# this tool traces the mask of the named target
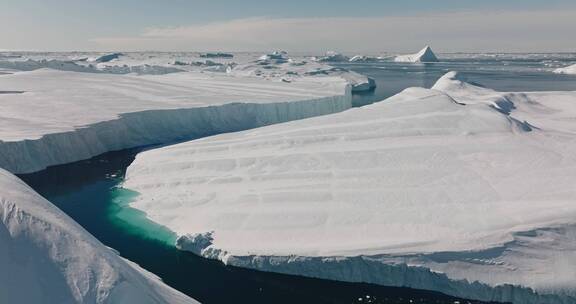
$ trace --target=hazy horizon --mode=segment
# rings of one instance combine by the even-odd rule
[[[234,51],[263,51],[280,49],[292,52],[322,52],[330,50],[367,53],[384,52],[413,52],[428,44],[439,53],[470,52],[576,52],[576,44],[571,37],[576,26],[576,2],[567,0],[554,0],[544,3],[535,0],[485,1],[465,1],[449,0],[429,1],[409,0],[398,3],[387,1],[373,3],[369,0],[359,0],[353,3],[322,0],[311,2],[295,0],[286,5],[256,0],[242,1],[222,0],[217,3],[187,0],[154,1],[150,0],[127,0],[121,1],[103,0],[96,3],[80,2],[72,0],[21,0],[3,4],[0,13],[0,50],[31,51]]]

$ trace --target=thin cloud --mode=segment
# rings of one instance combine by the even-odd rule
[[[573,33],[576,17],[576,10],[548,11],[454,12],[450,13],[407,16],[394,16],[363,18],[277,18],[259,17],[187,26],[152,28],[146,29],[139,35],[132,37],[120,37],[102,38],[91,40],[103,48],[135,50],[205,50],[214,49],[244,51],[276,49],[282,49],[290,51],[321,51],[329,49],[357,51],[406,51],[416,49],[427,43],[442,51],[576,51],[576,45],[570,37]]]

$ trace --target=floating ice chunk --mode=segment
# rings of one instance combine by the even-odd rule
[[[559,68],[554,70],[554,73],[561,74],[567,74],[576,75],[576,64],[566,67],[562,68]]]
[[[200,55],[201,58],[233,58],[234,56],[233,54],[218,52],[214,53],[205,53]]]
[[[397,56],[395,59],[396,62],[410,62],[414,63],[423,62],[438,62],[438,59],[432,50],[429,46],[427,46],[417,53],[416,54],[404,55]]]

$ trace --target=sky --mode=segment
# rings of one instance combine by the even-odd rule
[[[576,0],[353,0],[293,0],[287,1],[259,0],[6,0],[0,0],[0,50],[78,51],[262,51],[275,50],[298,51],[318,51],[399,52],[416,51],[426,44],[441,52],[484,52],[488,51],[531,52],[576,52]]]

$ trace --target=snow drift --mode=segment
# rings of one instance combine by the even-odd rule
[[[405,62],[416,63],[423,62],[421,63],[432,62],[438,62],[438,59],[432,50],[429,46],[427,46],[421,50],[417,53],[408,55],[401,55],[396,57],[395,60],[397,62]]]
[[[141,194],[130,206],[145,211],[150,219],[171,229],[180,236],[176,245],[181,249],[238,266],[331,279],[435,290],[456,296],[482,300],[532,304],[576,302],[576,220],[575,159],[573,152],[576,147],[576,92],[501,93],[468,83],[458,73],[447,73],[432,89],[410,88],[386,101],[336,114],[206,138],[142,153],[129,168],[124,186]]]
[[[30,188],[15,176],[0,169],[0,236],[0,303],[7,303],[144,303],[156,304],[161,303],[198,303],[192,299],[166,285],[157,277],[131,262],[120,257],[116,252],[102,244],[65,214]]]

